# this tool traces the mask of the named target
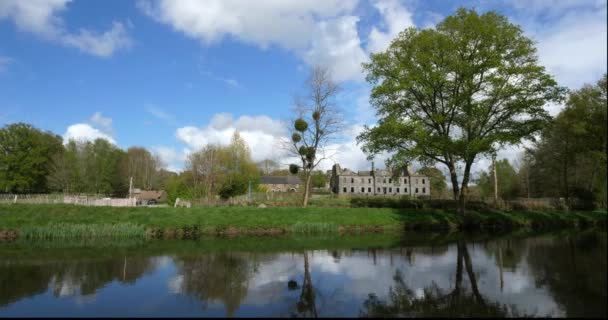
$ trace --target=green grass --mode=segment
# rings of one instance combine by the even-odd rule
[[[606,211],[585,212],[558,212],[536,211],[512,212],[493,210],[486,212],[471,212],[464,218],[456,212],[439,209],[400,209],[380,208],[310,207],[306,208],[292,207],[271,207],[267,208],[247,207],[139,208],[91,207],[68,205],[0,205],[0,230],[17,230],[19,237],[35,238],[74,237],[144,237],[151,234],[158,236],[179,238],[207,234],[227,233],[231,234],[330,233],[356,231],[379,231],[411,229],[422,230],[466,229],[485,230],[528,228],[537,229],[547,227],[574,227],[606,225],[607,217]]]

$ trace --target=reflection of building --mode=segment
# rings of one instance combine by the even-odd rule
[[[294,176],[263,176],[261,180],[260,184],[266,188],[270,192],[293,192],[297,191],[301,183],[300,177]]]
[[[355,172],[346,168],[342,169],[339,164],[335,164],[331,170],[330,187],[332,192],[338,194],[372,195],[395,196],[407,195],[417,197],[430,195],[430,186],[429,177],[415,173],[411,173],[409,169],[395,175],[390,170],[383,170],[361,171]]]
[[[165,191],[161,190],[157,191],[153,190],[149,190],[133,189],[131,196],[137,199],[137,205],[154,205],[160,202],[166,201],[167,196]]]

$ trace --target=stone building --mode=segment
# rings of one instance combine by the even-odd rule
[[[298,190],[301,183],[300,177],[294,176],[262,176],[261,179],[260,184],[268,190],[268,192],[294,192]]]
[[[355,172],[346,168],[342,169],[339,164],[335,164],[331,171],[330,184],[330,188],[332,192],[337,194],[360,195],[372,196],[376,195],[385,196],[399,196],[408,195],[413,197],[430,196],[430,182],[428,177],[417,173],[412,173],[409,168],[397,176],[393,176],[392,171],[376,169],[371,171],[361,171]]]

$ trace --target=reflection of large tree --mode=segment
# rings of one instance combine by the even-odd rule
[[[42,293],[50,288],[55,296],[77,294],[91,294],[108,283],[115,280],[124,283],[132,283],[153,267],[151,259],[147,258],[129,258],[128,262],[125,258],[112,258],[114,259],[100,260],[96,259],[90,260],[44,261],[4,261],[0,268],[0,306],[5,305],[20,299]]]
[[[388,301],[382,301],[374,294],[370,294],[368,299],[363,304],[362,316],[371,317],[465,317],[503,317],[509,315],[509,308],[497,302],[491,302],[484,298],[478,289],[476,276],[473,270],[472,262],[466,245],[463,240],[457,243],[456,279],[454,287],[451,291],[442,290],[434,283],[424,289],[422,296],[418,296],[404,281],[401,271],[397,270],[393,279],[395,283],[389,290]],[[469,280],[470,290],[462,285],[465,271]],[[513,308],[510,315],[513,315]]]
[[[605,232],[586,232],[575,237],[569,236],[564,238],[545,241],[531,245],[528,262],[536,278],[537,287],[546,286],[557,303],[562,306],[568,317],[590,317],[607,316],[607,253],[607,237]]]
[[[182,257],[177,258],[177,263],[180,268],[183,279],[181,290],[184,293],[192,295],[196,297],[202,301],[204,305],[210,300],[220,300],[225,306],[227,315],[232,316],[243,300],[246,296],[248,289],[249,280],[255,268],[255,263],[251,263],[249,258],[235,254],[229,253],[218,253],[218,254]]]

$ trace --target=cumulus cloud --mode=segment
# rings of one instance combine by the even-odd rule
[[[275,159],[283,153],[278,147],[278,141],[286,135],[284,127],[281,121],[273,119],[267,116],[249,116],[245,115],[235,119],[229,114],[221,113],[213,116],[213,117],[207,126],[201,128],[192,126],[178,128],[175,136],[191,150],[197,150],[207,145],[213,144],[226,145],[230,143],[230,139],[237,129],[241,136],[247,143],[252,152],[252,156],[255,161],[259,161],[265,159]]]
[[[396,0],[379,0],[374,2],[374,6],[379,12],[383,21],[385,31],[381,31],[378,27],[374,26],[370,32],[368,39],[367,51],[374,53],[384,51],[387,49],[393,39],[402,31],[406,28],[415,26],[411,12]]]
[[[178,152],[174,147],[160,146],[153,146],[151,149],[152,153],[156,155],[160,158],[163,165],[170,171],[179,172],[183,166],[185,160],[187,156],[187,150],[183,150],[182,152]]]
[[[163,0],[156,2],[142,0],[138,2],[138,7],[145,13],[160,22],[166,24],[190,37],[197,39],[206,44],[214,44],[225,38],[230,38],[255,45],[264,49],[274,45],[294,52],[310,64],[318,64],[330,66],[337,80],[361,80],[360,65],[366,57],[361,47],[356,25],[358,18],[352,15],[357,3],[356,0],[265,1],[231,0],[211,0],[203,2],[194,0],[175,1]]]
[[[63,136],[64,143],[66,143],[70,140],[81,141],[93,141],[99,138],[106,139],[112,144],[116,144],[116,141],[109,135],[94,127],[89,124],[83,123],[78,124],[70,125]]]
[[[70,140],[83,141],[93,141],[96,139],[100,138],[108,140],[111,144],[117,144],[113,137],[112,118],[104,117],[101,112],[95,112],[91,117],[87,123],[78,123],[69,126],[63,136],[64,143],[66,143]]]
[[[94,124],[102,126],[106,128],[110,128],[112,124],[112,119],[107,117],[103,117],[101,112],[96,112],[90,119],[90,121]]]
[[[71,0],[39,0],[33,1],[11,0],[4,0],[0,2],[0,20],[4,19],[8,19],[13,21],[19,30],[35,34],[47,40],[54,41],[72,47],[77,48],[86,53],[101,57],[107,57],[112,55],[115,51],[127,48],[132,44],[122,23],[114,21],[111,29],[102,33],[98,33],[82,28],[78,34],[74,34],[67,31],[64,21],[60,16],[61,12],[65,11],[68,4]]]

